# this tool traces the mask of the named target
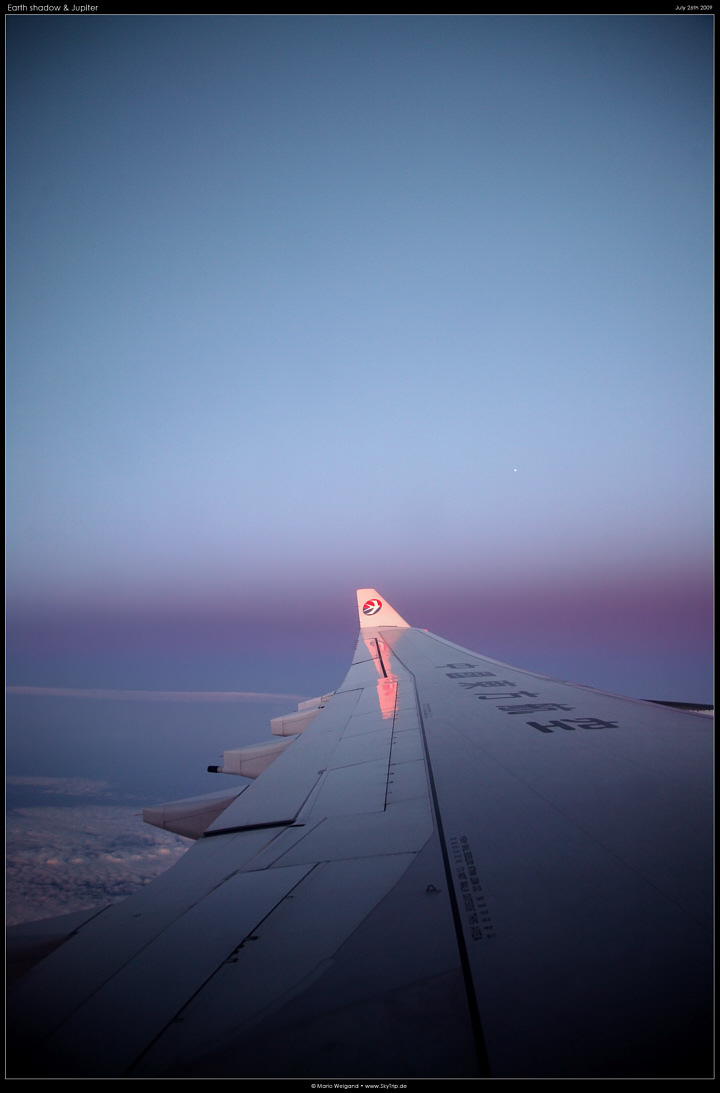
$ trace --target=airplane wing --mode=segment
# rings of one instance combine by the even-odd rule
[[[134,896],[95,915],[20,980],[9,1000],[9,1076],[77,1077],[528,1078],[710,1077],[713,1045],[712,722],[708,717],[602,693],[507,666],[407,624],[372,588],[357,593],[361,635],[344,684],[273,727],[283,746],[226,753],[223,769],[255,772],[249,786],[148,815],[151,822],[183,825],[198,838],[176,866]]]

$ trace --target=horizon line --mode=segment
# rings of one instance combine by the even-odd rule
[[[298,701],[308,697],[302,694],[254,692],[208,691],[169,691],[46,687],[28,686],[18,685],[5,687],[6,694],[30,696],[116,700],[125,701],[177,701],[200,702],[265,702],[291,700]]]

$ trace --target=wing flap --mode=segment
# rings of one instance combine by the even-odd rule
[[[211,976],[215,975],[220,965],[235,958],[238,950],[259,924],[308,873],[310,866],[280,867],[258,873],[239,873],[229,878],[163,930],[137,958],[120,967],[100,991],[93,993],[43,1046],[44,1065],[48,1074],[67,1073],[69,1066],[77,1076],[96,1077],[100,1074],[123,1074]],[[77,1059],[75,1044],[82,1039],[86,1046],[81,1062]]]
[[[208,834],[216,835],[221,832],[272,824],[292,822],[324,771],[361,694],[357,689],[336,694],[325,708],[319,712],[303,734],[264,773],[261,781],[257,781],[208,828]]]
[[[254,932],[256,937],[220,967],[210,983],[192,999],[182,1012],[182,1022],[169,1024],[163,1034],[131,1070],[131,1077],[158,1075],[184,1058],[221,1049],[227,1041],[247,1034],[255,1024],[289,1002],[328,970],[338,949],[395,884],[412,860],[412,855],[385,855],[363,859],[327,862],[313,870],[292,892],[292,899],[279,904]]]

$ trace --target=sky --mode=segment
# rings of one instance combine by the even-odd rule
[[[8,769],[14,778],[109,779],[116,806],[218,788],[199,756],[265,737],[268,718],[295,706],[277,695],[313,696],[341,683],[357,635],[354,588],[375,587],[411,622],[503,661],[628,695],[703,702],[712,700],[713,19],[676,16],[105,16],[70,18],[17,16],[6,19],[7,504]],[[255,694],[235,701],[112,698],[122,691]],[[22,793],[17,807],[41,807]]]

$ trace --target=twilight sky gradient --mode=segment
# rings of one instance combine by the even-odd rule
[[[638,696],[710,701],[712,690],[712,276],[713,26],[710,17],[381,17],[104,16],[7,18],[7,514],[8,682],[16,686],[320,693],[340,683],[355,641],[354,588],[374,585],[412,622],[510,663]]]

